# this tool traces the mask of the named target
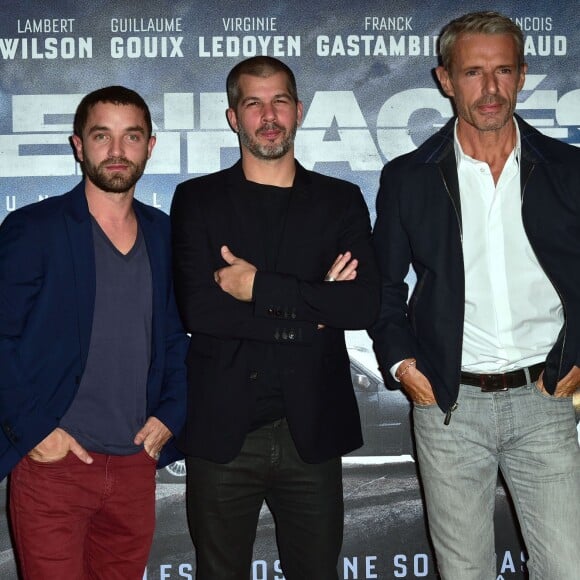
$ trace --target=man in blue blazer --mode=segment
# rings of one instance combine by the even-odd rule
[[[415,151],[389,162],[383,170],[378,198],[374,240],[383,282],[381,313],[371,332],[381,368],[393,387],[399,383],[414,403],[413,417],[418,459],[429,524],[442,580],[491,580],[497,577],[493,521],[498,468],[502,472],[511,493],[527,549],[530,580],[575,580],[580,569],[580,458],[572,396],[580,384],[580,150],[542,134],[514,114],[518,94],[525,82],[524,34],[511,19],[492,11],[463,15],[449,24],[440,37],[441,66],[435,69],[442,89],[454,102],[457,116]],[[418,280],[409,303],[406,277],[411,263]]]
[[[0,228],[0,478],[11,472],[10,508],[16,551],[24,578],[142,578],[154,530],[155,468],[173,460],[166,444],[181,429],[185,415],[185,354],[188,342],[177,313],[172,288],[169,220],[165,214],[134,199],[134,190],[155,144],[148,107],[138,94],[123,87],[108,87],[86,95],[77,109],[72,142],[86,179],[67,194],[29,205],[9,215]]]

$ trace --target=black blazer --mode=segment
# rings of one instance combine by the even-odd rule
[[[350,183],[308,171],[297,164],[294,190],[291,197],[275,271],[265,271],[265,250],[256,232],[260,231],[259,218],[242,199],[239,188],[245,179],[240,161],[231,168],[184,182],[177,187],[171,209],[174,245],[174,270],[177,302],[186,330],[193,335],[187,359],[189,392],[187,423],[178,444],[186,454],[219,462],[231,461],[239,452],[253,417],[255,398],[253,383],[256,377],[249,351],[252,340],[275,345],[275,355],[280,373],[287,420],[299,453],[305,461],[316,463],[349,452],[362,444],[359,416],[352,385],[343,329],[363,329],[374,321],[379,305],[378,275],[371,243],[368,209],[359,189]],[[220,254],[220,247],[227,244],[234,254],[254,264],[258,270],[254,286],[254,302],[239,302],[218,287],[213,278],[214,271],[226,265]],[[336,283],[323,282],[324,276],[338,253],[349,250],[360,262],[356,281]],[[319,323],[326,327],[316,330]]]
[[[379,319],[370,332],[375,344],[375,350],[386,380],[395,385],[388,369],[395,363],[409,357],[417,357],[417,367],[430,379],[438,405],[446,412],[456,400],[460,382],[464,313],[464,269],[462,251],[462,227],[459,189],[453,141],[454,118],[415,151],[395,159],[384,167],[377,199],[377,219],[374,230],[374,243],[382,277],[382,299]],[[544,383],[550,393],[554,392],[557,380],[566,374],[574,364],[580,366],[580,199],[580,149],[543,135],[516,115],[521,137],[521,155],[520,170],[523,222],[526,234],[541,266],[556,289],[563,304],[566,321],[555,344],[546,359]],[[407,307],[408,288],[404,281],[411,263],[417,275],[417,283]]]

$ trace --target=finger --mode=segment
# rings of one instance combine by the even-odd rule
[[[145,442],[147,438],[148,438],[152,430],[150,425],[147,421],[144,426],[139,430],[134,439],[134,444],[139,445],[140,445]]]
[[[159,457],[160,451],[162,446],[158,442],[146,440],[143,447],[144,447],[145,451],[152,457],[156,459]]]
[[[580,370],[575,365],[563,378],[558,381],[557,386],[567,387],[570,388],[574,388],[580,384]]]
[[[93,458],[89,454],[75,439],[71,437],[71,440],[69,450],[75,455],[82,461],[87,464],[91,464],[93,462]]]
[[[237,259],[237,257],[232,253],[227,245],[223,245],[220,250],[222,258],[230,265],[232,265]]]
[[[341,262],[343,259],[344,256],[341,252],[335,259],[328,272],[329,274],[333,272]]]
[[[356,272],[358,265],[358,260],[354,259],[347,264],[342,269],[335,277],[336,280],[339,281],[349,280],[353,272]]]
[[[145,439],[144,446],[145,450],[153,457],[157,458],[160,453],[162,448],[169,438],[169,435],[163,430],[150,433],[148,437]]]
[[[327,277],[331,277],[336,279],[336,278],[340,273],[342,269],[346,266],[351,258],[351,252],[346,252],[346,253],[338,255],[330,269],[327,274]]]

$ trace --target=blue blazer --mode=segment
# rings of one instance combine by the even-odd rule
[[[18,461],[59,425],[60,420],[75,397],[86,363],[92,324],[95,296],[95,264],[91,222],[83,181],[70,192],[22,208],[8,215],[0,227],[0,480],[4,478]],[[133,205],[146,243],[152,275],[153,299],[152,330],[152,350],[147,387],[147,416],[155,415],[176,435],[184,424],[186,404],[186,384],[184,360],[188,341],[181,324],[174,301],[171,271],[170,219],[163,212],[135,200]],[[159,462],[160,468],[176,458],[171,446],[166,446]]]

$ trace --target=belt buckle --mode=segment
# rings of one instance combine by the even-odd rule
[[[481,374],[480,377],[480,386],[481,392],[503,392],[508,390],[506,382],[506,378],[505,374]]]

